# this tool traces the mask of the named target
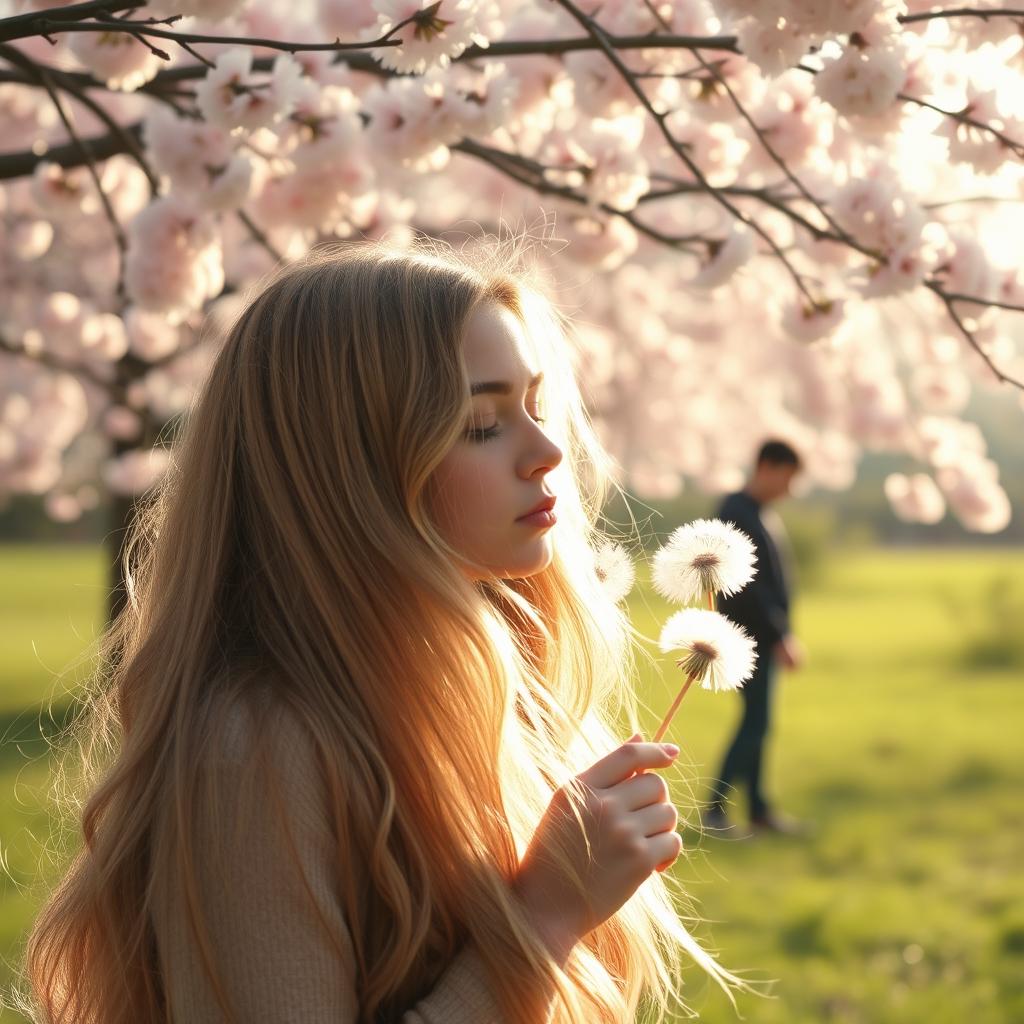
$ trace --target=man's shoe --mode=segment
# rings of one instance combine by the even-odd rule
[[[751,828],[757,833],[768,832],[797,837],[801,837],[809,835],[811,831],[810,826],[806,823],[777,812],[768,812],[761,815],[753,816],[750,821]]]
[[[701,814],[701,822],[703,831],[719,838],[741,839],[749,837],[751,833],[747,831],[730,821],[722,809],[715,807],[710,807]]]
[[[715,807],[711,807],[704,811],[701,816],[701,820],[702,826],[705,831],[723,831],[731,828],[731,824],[722,809]]]

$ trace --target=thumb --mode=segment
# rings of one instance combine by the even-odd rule
[[[627,742],[642,741],[643,739],[642,733],[636,731],[630,738]]]

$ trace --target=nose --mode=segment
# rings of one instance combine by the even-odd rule
[[[538,425],[532,433],[531,439],[532,443],[521,461],[520,471],[525,478],[530,478],[539,472],[545,473],[557,467],[563,459],[564,455],[562,450]]]

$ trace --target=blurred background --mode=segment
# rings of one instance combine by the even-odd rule
[[[744,996],[739,1007],[744,1020],[761,1024],[1005,1023],[1024,1020],[1024,765],[1020,740],[1024,716],[1024,531],[1019,515],[999,534],[966,533],[950,516],[932,527],[898,521],[882,493],[881,480],[897,466],[892,456],[867,455],[853,489],[839,494],[815,491],[777,503],[796,557],[795,631],[808,649],[804,669],[780,674],[767,758],[767,786],[781,808],[815,825],[811,838],[765,836],[739,841],[700,834],[697,804],[740,712],[739,695],[692,691],[674,720],[668,737],[684,748],[677,768],[668,774],[687,848],[672,870],[695,901],[698,935],[729,968],[758,980],[776,979],[771,1000]],[[73,524],[56,524],[43,515],[39,499],[15,495],[0,515],[0,854],[0,985],[8,986],[35,911],[58,875],[48,839],[60,824],[51,812],[54,778],[47,741],[73,715],[76,688],[90,669],[86,648],[103,627],[108,594],[107,510],[101,504]],[[652,664],[643,666],[644,733],[651,736],[682,681],[653,642],[671,609],[650,587],[645,558],[679,524],[713,513],[719,496],[688,491],[667,502],[614,499],[605,512],[613,528],[626,531],[635,520],[647,551],[635,546],[639,580],[629,599],[634,625],[651,640]],[[992,400],[976,411],[1016,510],[1021,507],[1024,454]],[[724,995],[690,968],[684,996],[705,1022],[737,1020]]]

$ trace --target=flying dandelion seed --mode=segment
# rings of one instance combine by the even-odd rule
[[[755,575],[755,548],[749,537],[731,524],[718,519],[700,519],[676,529],[653,557],[652,582],[657,592],[667,598],[684,604],[705,599],[712,608],[716,592],[728,596],[741,590]]]
[[[635,568],[631,558],[622,546],[610,541],[604,541],[595,553],[595,570],[604,590],[614,603],[621,601],[632,589],[635,579]]]

